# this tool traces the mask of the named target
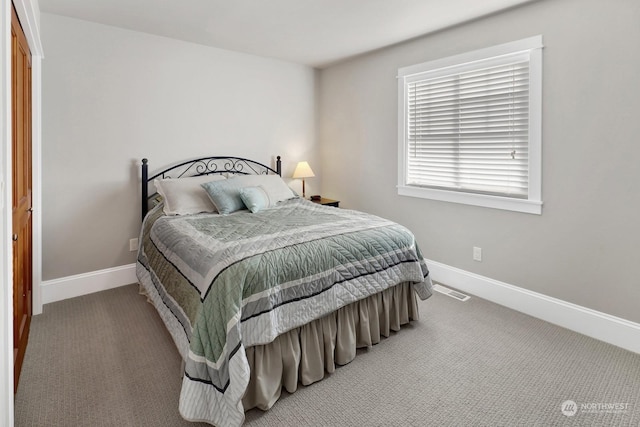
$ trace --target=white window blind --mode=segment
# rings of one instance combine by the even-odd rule
[[[408,87],[408,140],[409,144],[407,184],[427,186],[526,198],[528,185],[528,61],[494,67],[411,83]]]
[[[539,170],[531,170],[539,167],[539,114],[532,119],[532,110],[539,109],[539,85],[531,79],[541,74],[534,68],[532,77],[531,50],[521,50],[477,59],[443,67],[428,67],[423,71],[420,64],[401,74],[403,95],[401,134],[401,153],[399,188],[420,188],[533,201],[539,205]],[[535,161],[530,156],[532,148]]]

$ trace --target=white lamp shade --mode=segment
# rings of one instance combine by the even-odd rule
[[[305,178],[314,177],[315,175],[309,165],[307,161],[303,161],[298,163],[293,174],[292,178]]]

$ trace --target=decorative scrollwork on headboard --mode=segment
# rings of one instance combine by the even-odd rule
[[[148,175],[148,159],[142,159],[142,195],[141,199],[142,205],[142,220],[148,212],[148,204],[150,199],[157,195],[155,191],[149,195],[149,185],[155,179],[182,178],[214,174],[242,174],[246,175],[273,174],[281,175],[281,157],[277,156],[275,169],[258,162],[248,159],[238,157],[220,156],[189,160],[167,168],[150,177]]]

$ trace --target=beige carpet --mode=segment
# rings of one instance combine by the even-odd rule
[[[268,412],[253,410],[247,413],[247,426],[562,426],[640,426],[640,355],[583,336],[477,298],[464,302],[436,293],[431,299],[420,303],[421,319],[370,349],[361,351],[356,359],[322,381],[283,398]],[[195,426],[181,419],[177,407],[181,379],[179,354],[153,308],[137,291],[137,284],[46,305],[43,314],[33,318],[30,339],[15,405],[16,426]],[[570,417],[561,413],[561,404],[568,400],[576,402],[576,414]]]

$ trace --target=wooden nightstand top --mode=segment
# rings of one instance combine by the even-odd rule
[[[311,200],[312,202],[327,206],[339,207],[339,205],[340,201],[335,200],[326,198],[322,198],[319,200]]]

